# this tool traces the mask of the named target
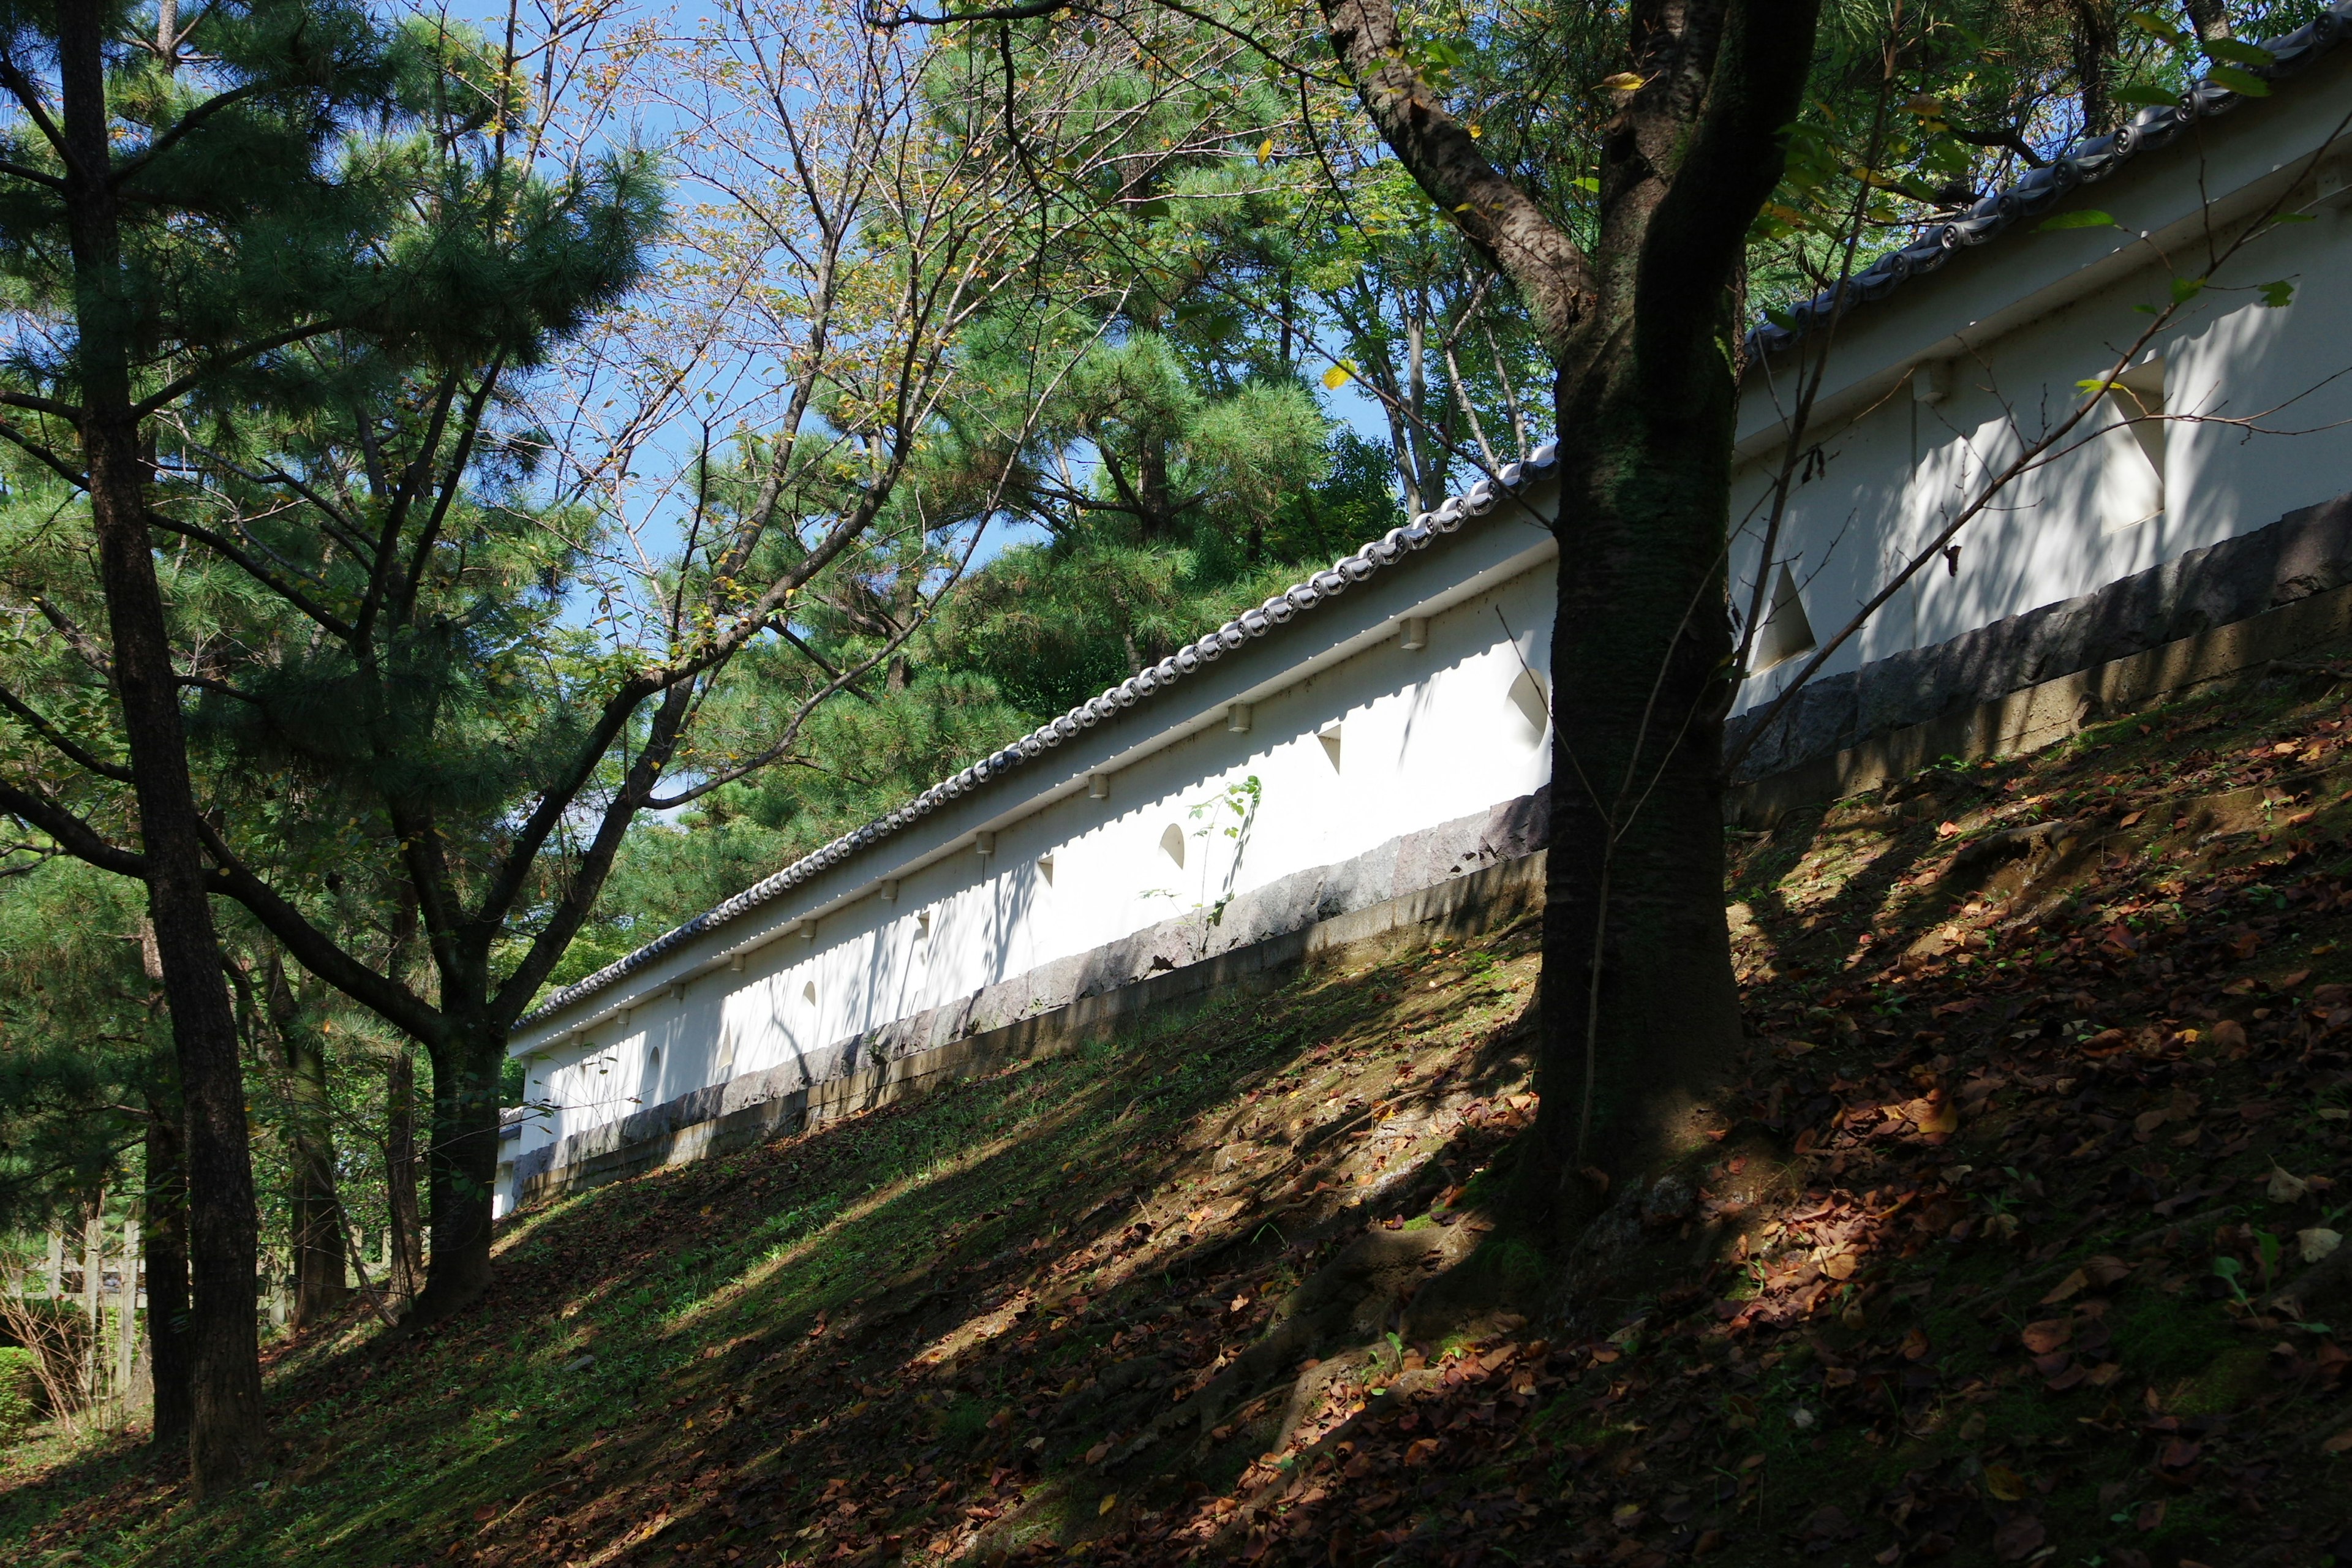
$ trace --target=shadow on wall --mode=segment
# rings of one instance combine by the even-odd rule
[[[2352,494],[2291,513],[2277,522],[2122,578],[2084,595],[1998,621],[1938,644],[1897,653],[1843,674],[1817,679],[1801,692],[1773,730],[1759,740],[1738,770],[1739,781],[1757,780],[1880,735],[2004,697],[2012,691],[2195,637],[2352,583]],[[1736,744],[1763,716],[1759,706],[1736,717],[1727,726],[1727,744]]]
[[[918,1059],[1001,1028],[1030,1024],[1061,1008],[1233,953],[1243,961],[1240,971],[1198,970],[1203,983],[1227,984],[1216,976],[1276,968],[1308,951],[1313,927],[1343,915],[1370,919],[1367,933],[1388,931],[1397,921],[1428,937],[1474,928],[1506,912],[1528,875],[1536,887],[1548,812],[1548,791],[1541,791],[1389,842],[1349,860],[1285,877],[1235,897],[1222,910],[1192,912],[1080,954],[1045,963],[971,994],[843,1040],[838,1050],[691,1091],[522,1153],[513,1166],[519,1198],[543,1190],[548,1183],[592,1183],[654,1164],[698,1157],[715,1142],[772,1136],[798,1124],[817,1096],[828,1115],[860,1094],[888,1098],[911,1079],[950,1068],[945,1058]],[[831,1065],[815,1081],[838,1087],[810,1088],[805,1067]],[[863,1089],[845,1081],[860,1071],[881,1075]]]

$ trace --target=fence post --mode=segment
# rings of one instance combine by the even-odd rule
[[[44,1299],[53,1301],[58,1298],[62,1286],[63,1264],[63,1238],[60,1233],[53,1229],[47,1236],[46,1274]]]

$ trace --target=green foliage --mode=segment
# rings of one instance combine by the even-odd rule
[[[142,960],[143,899],[138,886],[71,861],[57,859],[0,881],[0,1226],[37,1232],[51,1226],[104,1184],[143,1132],[145,1107],[175,1102],[168,1024]]]
[[[42,1388],[35,1352],[20,1345],[0,1346],[0,1445],[16,1439],[37,1421],[41,1414]]]

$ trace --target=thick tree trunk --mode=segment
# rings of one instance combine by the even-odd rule
[[[58,9],[69,237],[75,265],[83,441],[92,519],[148,877],[149,909],[172,1018],[183,1095],[191,1240],[194,1425],[190,1447],[193,1489],[205,1498],[232,1488],[259,1457],[263,1427],[255,1303],[256,1228],[253,1185],[236,1024],[205,885],[205,864],[185,751],[177,677],[144,512],[146,484],[132,404],[129,311],[122,292],[119,213],[111,183],[103,52],[108,10],[87,0],[63,0]]]
[[[326,1057],[320,1034],[305,1023],[281,959],[273,953],[267,974],[268,1006],[288,1073],[290,1239],[294,1278],[293,1326],[299,1331],[333,1319],[347,1304],[344,1223],[336,1181],[336,1161],[328,1094]]]
[[[386,1170],[392,1294],[402,1302],[412,1302],[423,1288],[422,1228],[419,1204],[415,1131],[415,1065],[412,1048],[403,1045],[391,1058],[387,1069],[386,1096]]]
[[[415,1321],[425,1324],[449,1319],[481,1299],[490,1282],[491,1207],[498,1152],[499,1075],[506,1043],[502,1033],[478,1024],[454,1032],[449,1042],[433,1052],[434,1084],[432,1140],[427,1161],[432,1251],[425,1289],[415,1303]]]
[[[184,1172],[176,1108],[150,1095],[144,1142],[145,1185],[142,1196],[149,1368],[153,1389],[153,1444],[176,1445],[190,1438],[194,1415]]]
[[[1524,1194],[1557,1222],[1574,1226],[1601,1199],[1604,1184],[1578,1176],[1588,1168],[1627,1180],[1655,1170],[1675,1144],[1677,1097],[1727,1062],[1740,1036],[1740,1014],[1726,937],[1721,823],[1722,682],[1732,647],[1726,605],[1724,539],[1735,388],[1720,340],[1702,343],[1680,364],[1647,365],[1630,354],[1597,366],[1587,384],[1562,387],[1559,586],[1552,643],[1554,731],[1543,992],[1542,1105]]]

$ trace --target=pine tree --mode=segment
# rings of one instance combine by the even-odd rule
[[[65,492],[64,514],[87,520],[106,626],[102,637],[72,632],[114,715],[110,726],[10,696],[9,712],[38,743],[0,788],[3,807],[95,864],[142,879],[177,1052],[191,1264],[192,1478],[199,1496],[217,1496],[260,1458],[263,1424],[255,1311],[255,1196],[235,1019],[209,900],[217,884],[188,754],[184,693],[205,679],[180,667],[188,606],[167,599],[158,571],[157,531],[194,540],[278,583],[270,567],[163,502],[157,471],[179,431],[303,407],[345,390],[321,384],[307,348],[329,336],[410,353],[448,353],[514,325],[504,300],[469,299],[477,211],[444,201],[426,132],[495,121],[502,94],[436,28],[388,32],[340,0],[263,0],[147,15],[93,0],[0,8],[0,81],[16,112],[0,134],[0,260],[28,327],[12,346],[0,392],[0,436],[26,452]],[[68,800],[94,779],[126,790],[136,805],[137,850],[121,848]],[[80,770],[79,783],[60,780],[51,763]],[[436,232],[420,210],[455,220]]]

